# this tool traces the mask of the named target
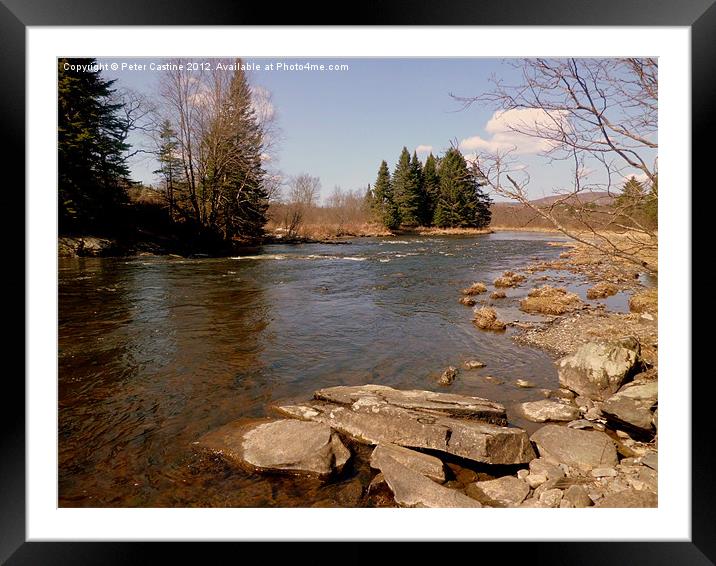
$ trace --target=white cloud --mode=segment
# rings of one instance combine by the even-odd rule
[[[626,182],[632,177],[635,177],[638,182],[644,184],[650,182],[649,177],[642,171],[637,171],[639,172],[634,172],[623,176],[621,180],[620,185],[621,187]]]
[[[434,146],[421,144],[422,145],[418,145],[415,149],[415,152],[419,154],[428,154],[432,152]]]
[[[477,135],[463,139],[460,143],[460,149],[464,151],[471,151],[502,152],[511,150],[515,154],[534,154],[550,150],[553,144],[548,140],[523,134],[514,129],[529,130],[554,127],[554,120],[562,120],[565,116],[561,113],[549,114],[541,109],[534,108],[532,109],[518,109],[495,112],[483,129],[489,136],[483,137]]]
[[[269,90],[260,86],[253,86],[251,90],[252,94],[251,100],[254,111],[260,123],[264,123],[269,122],[274,119],[276,111],[274,106],[271,100],[272,96]]]

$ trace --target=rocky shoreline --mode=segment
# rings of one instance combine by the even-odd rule
[[[205,435],[194,443],[195,451],[252,473],[283,474],[339,483],[359,460],[373,470],[369,484],[353,483],[349,507],[509,507],[552,508],[597,507],[656,507],[658,502],[658,375],[656,329],[656,291],[644,290],[626,266],[616,266],[602,258],[585,261],[591,252],[570,244],[571,250],[546,267],[544,262],[527,266],[518,273],[506,272],[495,280],[492,295],[486,283],[478,282],[463,290],[461,302],[475,309],[475,325],[484,332],[516,328],[515,340],[549,349],[561,356],[556,362],[560,389],[534,389],[535,398],[513,407],[525,420],[544,424],[531,434],[509,423],[505,406],[487,399],[446,392],[461,372],[457,367],[448,367],[437,382],[445,391],[399,390],[380,385],[340,386],[317,390],[310,400],[271,407],[277,417],[235,421]],[[608,312],[603,307],[585,304],[577,295],[551,285],[538,273],[566,269],[595,279],[591,294],[599,297],[626,289],[633,292],[631,313]],[[547,315],[542,322],[501,321],[493,305],[505,297],[502,291],[537,281],[542,284],[520,298],[520,309],[525,313]],[[463,363],[464,370],[479,370],[487,365],[478,359]],[[517,387],[534,388],[529,379],[516,380]],[[331,506],[347,503],[323,502]]]

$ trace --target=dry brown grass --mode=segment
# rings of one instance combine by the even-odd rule
[[[505,271],[499,278],[495,279],[493,283],[495,287],[500,287],[505,288],[514,287],[518,285],[526,279],[525,275],[518,274],[511,271]]]
[[[498,319],[496,311],[490,307],[484,306],[474,311],[475,317],[474,315],[473,323],[479,328],[485,330],[502,331],[506,329],[506,323]]]
[[[629,299],[629,307],[631,312],[641,313],[658,314],[658,288],[650,288],[635,294]]]
[[[547,285],[533,289],[528,294],[528,296],[520,301],[520,308],[523,312],[556,315],[560,315],[572,310],[582,307],[582,302],[576,294],[570,293],[562,288],[557,288]]]
[[[587,290],[586,296],[590,299],[605,298],[616,294],[620,289],[614,284],[606,281],[602,281],[594,285],[594,286]]]
[[[469,287],[462,289],[461,293],[466,296],[472,296],[481,294],[487,291],[487,286],[482,282],[475,282]]]

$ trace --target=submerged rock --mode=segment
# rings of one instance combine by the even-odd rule
[[[494,425],[479,420],[489,420],[505,423],[504,407],[479,398],[419,391],[399,391],[386,387],[369,385],[360,387],[338,387],[321,390],[316,393],[317,399],[303,404],[277,407],[279,411],[296,418],[321,422],[347,435],[357,441],[368,444],[382,444],[389,443],[407,447],[437,450],[479,462],[495,464],[515,464],[529,462],[535,455],[526,433],[521,429]]]
[[[580,346],[574,354],[564,357],[558,361],[558,373],[560,385],[574,391],[580,395],[603,401],[615,393],[624,382],[628,378],[641,367],[640,345],[636,338],[628,337],[615,342],[607,343],[588,343]]]
[[[277,472],[322,477],[326,477],[335,472],[340,472],[350,457],[350,452],[343,444],[337,434],[324,424],[289,419],[256,422],[238,421],[226,425],[205,435],[197,443],[198,447],[220,457],[229,462],[254,472]]]
[[[456,490],[442,486],[397,460],[388,451],[381,451],[379,455],[371,460],[371,465],[380,469],[384,480],[392,492],[396,503],[402,507],[447,508],[472,507],[481,507],[480,503]]]
[[[534,383],[528,380],[521,379],[517,379],[515,382],[515,386],[522,388],[531,388],[536,387]]]
[[[458,369],[453,366],[449,366],[441,375],[438,381],[439,385],[446,386],[451,385],[454,381],[458,374]]]
[[[560,421],[571,421],[580,417],[580,412],[577,407],[563,403],[547,400],[541,400],[518,404],[518,408],[527,419],[533,422]]]
[[[441,460],[433,456],[403,447],[391,444],[378,444],[372,452],[370,463],[373,468],[381,469],[381,460],[386,454],[403,465],[437,482],[442,483],[446,480],[443,463]]]
[[[555,464],[563,463],[569,466],[585,471],[600,467],[614,467],[617,463],[617,454],[614,442],[604,432],[579,430],[557,425],[546,425],[538,430],[531,436],[531,440],[536,444],[541,458]]]

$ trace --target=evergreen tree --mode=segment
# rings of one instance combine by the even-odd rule
[[[154,173],[162,176],[165,186],[165,190],[169,211],[170,218],[173,218],[176,200],[176,190],[181,182],[183,172],[181,159],[177,155],[178,145],[177,134],[172,127],[169,120],[165,120],[160,127],[159,136],[159,146],[156,153],[160,166]]]
[[[267,220],[268,194],[264,185],[265,172],[262,165],[263,134],[251,103],[251,91],[244,72],[241,68],[241,61],[237,60],[237,69],[234,73],[224,107],[222,132],[225,136],[225,143],[221,151],[224,170],[220,184],[219,198],[216,204],[218,210],[217,219],[218,227],[225,239],[229,240],[235,237],[253,239],[262,235],[264,226]]]
[[[394,200],[394,194],[387,163],[384,159],[380,165],[377,178],[373,188],[373,210],[375,215],[385,227],[391,230],[398,228],[400,225],[400,216],[398,207]]]
[[[129,183],[129,171],[124,160],[128,146],[125,141],[129,126],[127,120],[121,118],[118,111],[124,106],[113,100],[112,82],[102,79],[95,59],[58,59],[58,180],[59,202],[59,229],[61,233],[71,231],[102,230],[110,228],[120,211],[120,206],[126,202],[126,187]]]
[[[489,207],[491,200],[488,195],[481,190],[476,176],[470,171],[462,154],[455,148],[451,148],[442,159],[439,170],[440,191],[435,211],[434,224],[439,227],[483,227],[489,224],[491,215]]]
[[[426,226],[432,224],[439,195],[440,188],[436,160],[431,152],[425,162],[422,173],[422,187],[425,201],[424,208],[423,224]]]
[[[413,186],[418,198],[417,223],[423,225],[427,225],[426,221],[426,214],[427,200],[424,187],[423,170],[423,166],[417,156],[417,153],[414,151],[411,161],[411,171]]]
[[[393,177],[393,189],[394,201],[398,208],[401,221],[401,223],[410,226],[414,226],[420,224],[421,202],[420,188],[417,183],[411,163],[411,157],[406,147],[404,147],[399,158]]]

